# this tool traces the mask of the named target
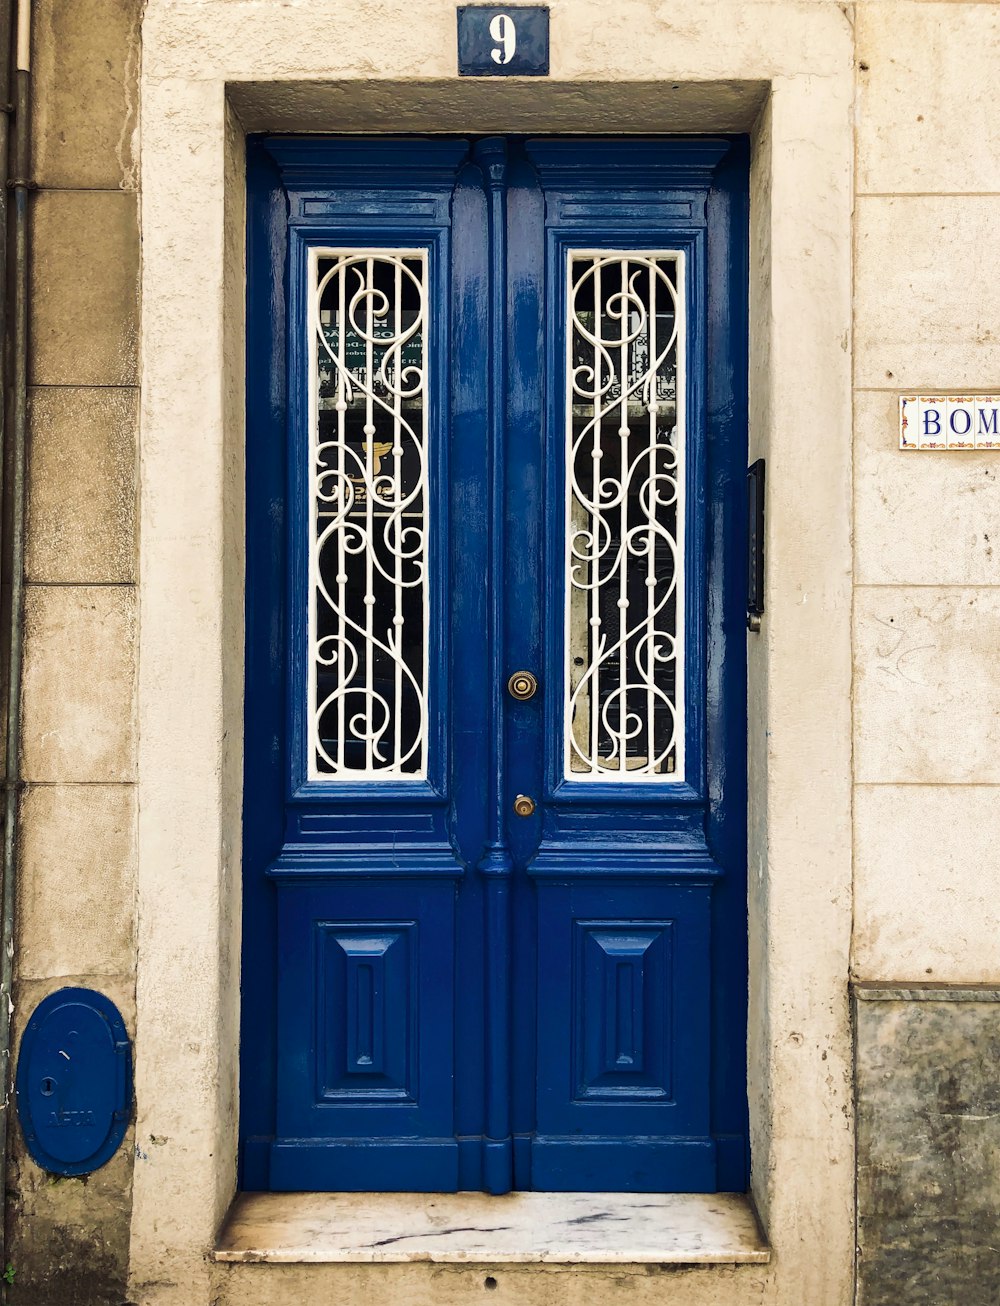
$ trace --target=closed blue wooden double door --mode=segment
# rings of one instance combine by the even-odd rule
[[[250,142],[248,161],[247,590],[241,1118],[243,1187],[282,1190],[743,1190],[748,1174],[746,1111],[746,142],[727,139],[340,139],[267,137]]]

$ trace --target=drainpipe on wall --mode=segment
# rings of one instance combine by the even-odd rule
[[[30,58],[31,0],[18,0],[14,52],[15,74],[12,142],[9,138],[10,59],[0,57],[0,166],[13,195],[12,252],[7,243],[7,195],[0,202],[0,253],[7,276],[0,303],[0,322],[10,362],[10,387],[0,373],[6,415],[3,432],[3,465],[7,473],[8,551],[10,597],[7,626],[6,675],[5,768],[2,861],[2,918],[0,922],[0,1071],[3,1077],[2,1132],[0,1151],[0,1199],[7,1195],[8,1141],[13,1085],[11,1070],[11,1033],[15,887],[19,803],[22,786],[20,768],[22,663],[23,644],[28,315],[28,247],[27,206],[30,160]],[[0,0],[0,55],[11,48],[11,0]],[[5,1221],[0,1218],[0,1268],[7,1267]],[[8,1282],[0,1277],[0,1301],[7,1301]]]

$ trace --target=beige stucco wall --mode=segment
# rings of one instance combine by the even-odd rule
[[[851,905],[850,774],[850,332],[853,40],[851,23],[838,6],[794,3],[719,6],[708,23],[703,5],[554,6],[552,77],[499,90],[455,79],[452,4],[291,6],[210,0],[195,4],[148,4],[144,26],[142,101],[143,289],[139,816],[138,1141],[154,1134],[173,1140],[136,1170],[131,1249],[131,1298],[159,1306],[218,1291],[228,1301],[284,1300],[302,1285],[351,1303],[378,1292],[459,1302],[483,1292],[481,1270],[215,1267],[204,1260],[233,1190],[236,1063],[239,793],[242,284],[240,234],[242,130],[324,126],[329,130],[754,131],[753,242],[753,446],[768,457],[775,504],[769,538],[769,617],[752,647],[753,836],[751,1071],[755,1195],[777,1255],[771,1267],[675,1274],[669,1284],[678,1303],[761,1300],[841,1306],[851,1293],[853,1187],[847,991]],[[656,1275],[520,1270],[505,1276],[523,1300],[659,1294]],[[829,415],[828,438],[808,464],[800,455],[800,435],[818,402]]]
[[[497,1300],[562,1303],[669,1300],[683,1306],[845,1306],[851,1301],[853,1169],[848,978],[1000,980],[995,850],[1000,846],[997,649],[998,454],[900,454],[895,407],[900,390],[1000,391],[1000,336],[993,268],[1000,239],[1000,114],[990,86],[1000,49],[997,6],[934,0],[628,0],[552,0],[552,77],[527,85],[475,85],[454,78],[454,3],[443,1],[146,0],[139,84],[139,0],[36,0],[36,85],[30,541],[16,1024],[44,992],[77,979],[110,993],[137,1034],[137,1125],[116,1159],[89,1182],[51,1183],[16,1151],[11,1248],[18,1301],[108,1303],[80,1286],[87,1239],[105,1240],[107,1268],[139,1306],[386,1298],[448,1305],[482,1297],[482,1271],[448,1267],[213,1267],[206,1257],[234,1188],[239,994],[239,865],[242,703],[242,146],[244,130],[753,131],[751,451],[769,459],[768,616],[750,645],[750,1070],[755,1196],[776,1255],[771,1266],[682,1271],[506,1270]],[[142,181],[142,326],[138,314],[138,182]],[[135,440],[141,378],[141,496],[136,511]]]
[[[15,954],[14,1033],[19,1038],[27,1016],[44,994],[71,983],[93,986],[113,997],[131,1030],[135,1023],[137,544],[136,482],[139,330],[138,130],[139,0],[35,0],[33,55],[36,104],[32,128],[32,178],[40,188],[31,200],[29,463],[23,772]],[[25,1158],[18,1127],[12,1127],[7,1259],[14,1271],[11,1302],[100,1304],[124,1297],[128,1259],[134,1132],[107,1166],[88,1180],[53,1180]]]
[[[1000,384],[1000,300],[992,269],[1000,252],[1000,112],[993,89],[1000,52],[1000,9],[994,4],[881,1],[857,7],[857,118],[855,308],[855,915],[854,968],[862,979],[1000,980],[1000,902],[995,891],[1000,840],[1000,684],[997,677],[1000,563],[997,543],[1000,461],[986,453],[908,455],[895,449],[896,399],[900,392],[991,392]]]

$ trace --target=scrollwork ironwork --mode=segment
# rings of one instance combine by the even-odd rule
[[[427,258],[424,250],[323,250],[314,255],[309,334],[312,338],[310,465],[313,511],[310,556],[309,777],[358,779],[417,778],[425,773],[427,738],[426,684],[427,670],[427,407],[426,380]]]
[[[638,780],[683,774],[683,578],[684,462],[683,367],[684,355],[683,260],[680,253],[572,252],[568,265],[566,493],[566,671],[565,732],[566,774],[573,779]]]

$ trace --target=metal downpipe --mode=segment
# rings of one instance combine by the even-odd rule
[[[0,1069],[3,1075],[3,1136],[0,1151],[0,1191],[6,1204],[10,1115],[13,1089],[11,1073],[11,1035],[14,916],[19,805],[21,786],[20,762],[22,663],[23,648],[28,316],[28,243],[27,206],[30,160],[30,56],[31,0],[19,0],[17,10],[15,94],[11,167],[7,186],[13,193],[13,263],[10,284],[12,313],[3,304],[5,338],[10,341],[10,427],[4,431],[5,452],[9,441],[10,456],[3,459],[9,470],[9,578],[10,590],[7,661],[4,806],[2,860],[2,920],[0,924]],[[0,1267],[6,1267],[6,1220],[0,1221]],[[8,1282],[0,1276],[0,1301],[7,1301]]]

